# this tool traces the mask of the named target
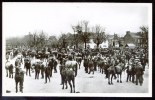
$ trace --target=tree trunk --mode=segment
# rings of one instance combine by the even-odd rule
[[[99,43],[97,43],[97,48],[99,48]]]
[[[86,48],[86,42],[84,42],[85,46],[85,50]]]

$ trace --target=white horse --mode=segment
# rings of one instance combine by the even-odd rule
[[[77,61],[66,61],[65,66],[65,67],[71,69],[69,70],[74,70],[75,72],[75,77],[77,75],[77,71],[78,65]]]
[[[6,73],[6,77],[8,77],[8,71],[9,73],[9,77],[11,77],[11,74],[13,78],[13,64],[9,61],[8,60],[5,64]]]
[[[64,82],[66,85],[66,90],[67,88],[67,81],[69,84],[71,89],[71,93],[74,92],[75,94],[75,76],[77,75],[77,71],[78,63],[75,61],[66,61],[65,66],[66,67],[62,69],[62,75],[61,73],[62,77],[62,81],[63,87],[62,89],[64,89]],[[72,85],[73,87],[74,91],[72,91]],[[72,80],[72,84],[71,83]]]

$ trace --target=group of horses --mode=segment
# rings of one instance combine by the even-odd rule
[[[7,61],[5,65],[6,72],[6,76],[7,78],[9,74],[9,78],[13,78],[13,73],[14,73],[13,69],[15,68],[15,73],[14,77],[16,86],[15,85],[16,89],[16,94],[18,91],[18,83],[20,87],[20,92],[24,93],[23,92],[23,88],[24,76],[25,72],[22,70],[21,65],[21,59],[17,58],[15,62],[15,66],[11,61]]]
[[[35,55],[32,56],[32,55],[27,57],[26,55],[17,60],[17,66],[15,62],[16,69],[15,72],[16,92],[18,91],[17,86],[18,83],[20,83],[21,92],[23,92],[22,87],[24,79],[24,75],[22,70],[20,74],[17,68],[21,66],[22,60],[20,59],[24,58],[24,68],[26,68],[26,75],[32,76],[31,75],[31,70],[35,72],[35,79],[39,79],[39,75],[41,71],[41,77],[45,79],[45,83],[47,83],[47,79],[48,79],[50,83],[50,77],[52,77],[52,73],[54,68],[54,73],[57,73],[57,65],[59,64],[61,79],[62,88],[63,90],[65,85],[66,85],[66,89],[68,88],[67,83],[69,83],[71,91],[69,91],[75,93],[75,78],[77,75],[81,65],[81,64],[83,60],[84,72],[90,74],[92,71],[93,75],[98,69],[103,75],[104,72],[108,80],[108,84],[111,85],[113,84],[113,78],[117,78],[117,82],[123,83],[122,82],[122,72],[126,70],[127,74],[127,83],[129,79],[129,81],[136,82],[136,85],[138,85],[138,80],[141,86],[143,82],[143,74],[144,69],[140,63],[141,61],[134,62],[134,60],[131,60],[131,57],[127,60],[125,56],[118,54],[111,55],[110,52],[100,52],[96,53],[86,52],[84,53],[80,52],[76,52],[64,53],[56,51],[54,51],[49,53],[43,53],[47,55],[44,55],[40,53],[35,54],[37,59],[31,58]],[[13,64],[12,64],[8,61],[7,63],[6,61],[6,65],[7,77],[8,75],[8,70],[9,72],[9,77],[11,77],[11,74],[13,79]]]

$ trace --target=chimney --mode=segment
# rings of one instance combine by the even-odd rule
[[[131,31],[126,31],[126,34],[129,34],[130,32]]]

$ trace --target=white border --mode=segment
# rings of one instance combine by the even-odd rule
[[[55,96],[72,97],[80,97],[78,96],[83,97],[152,97],[152,3],[65,3],[65,4],[70,5],[70,4],[75,5],[79,5],[77,4],[84,5],[95,5],[99,6],[108,5],[109,7],[109,4],[113,6],[113,5],[116,6],[138,6],[136,5],[141,6],[147,6],[149,11],[148,15],[149,15],[148,19],[149,35],[149,85],[149,89],[148,93],[71,93],[73,94],[69,93],[25,93],[21,94],[15,93],[5,93],[4,89],[3,88],[5,84],[4,85],[5,79],[4,74],[5,70],[4,66],[6,65],[4,65],[5,51],[6,53],[5,48],[5,43],[6,43],[5,39],[5,35],[3,31],[3,26],[2,29],[2,38],[3,36],[2,40],[3,42],[2,49],[3,47],[2,52],[3,52],[2,55],[3,56],[2,63],[2,96],[35,96],[33,97],[38,96],[45,96],[49,97],[50,95],[50,97]],[[4,5],[4,3],[2,3],[2,8]],[[58,3],[63,5],[64,3]],[[2,21],[2,27],[3,25],[3,20]],[[3,13],[3,8],[2,10],[2,15]],[[3,15],[2,18],[3,19]]]

